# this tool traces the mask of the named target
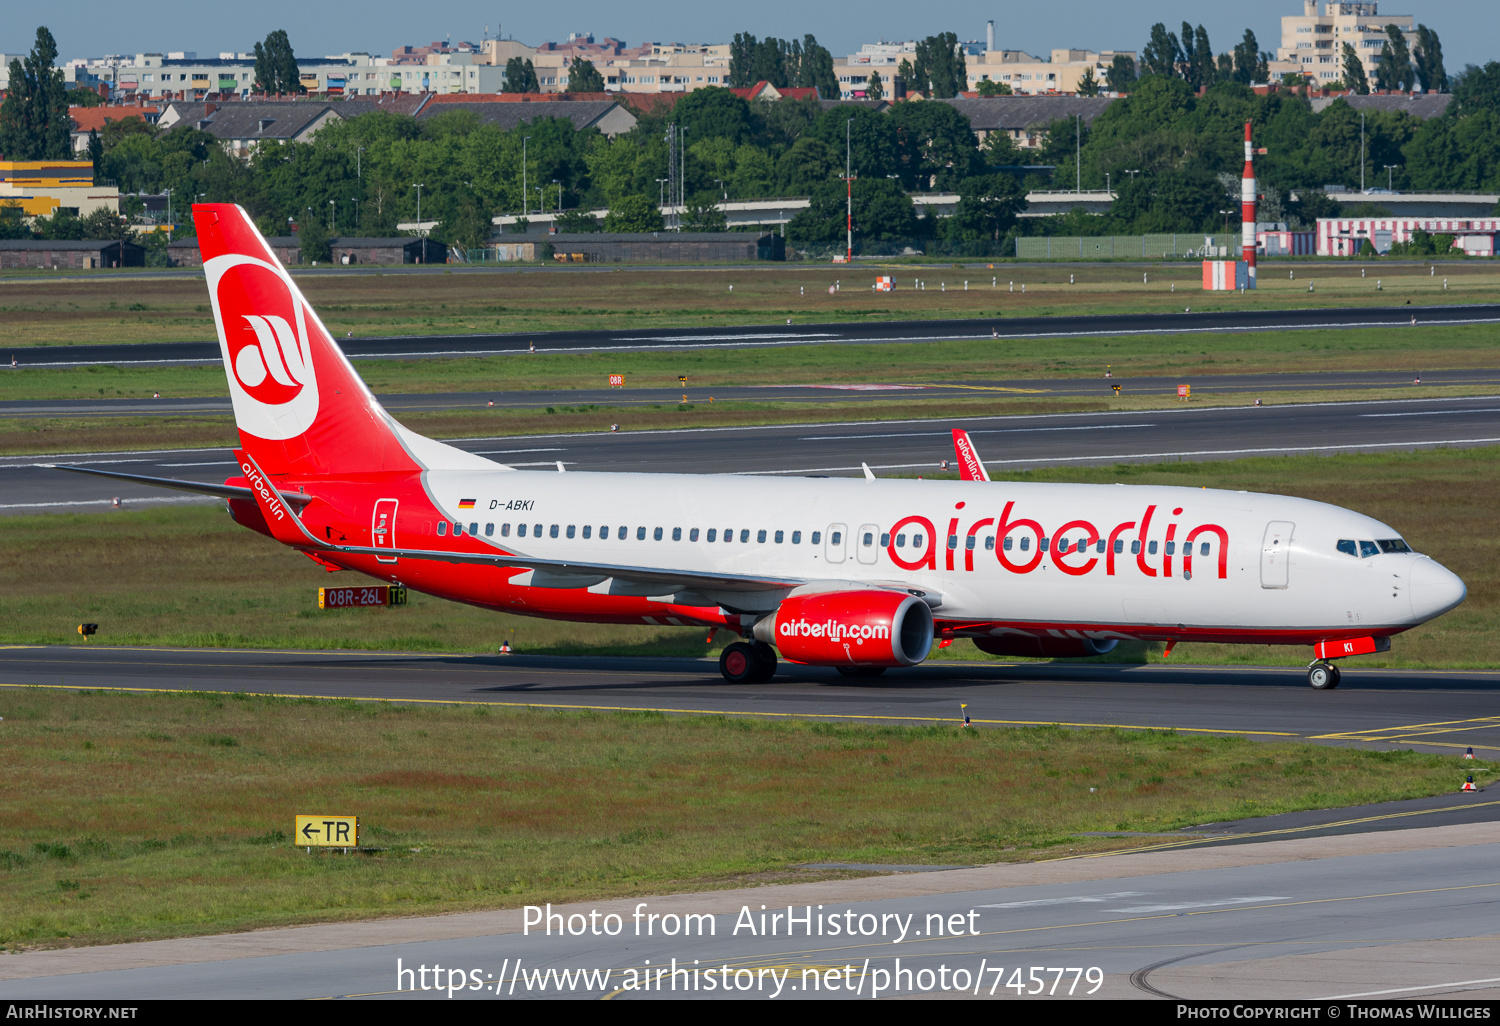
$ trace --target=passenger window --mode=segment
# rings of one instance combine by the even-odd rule
[[[533,536],[539,538],[542,536],[543,524],[535,524],[533,527]]]
[[[1006,551],[1012,551],[1014,538],[1007,536],[1004,539],[1002,548]]]
[[[880,545],[883,547],[889,547],[891,542],[891,535],[888,533],[882,533],[880,539]]]
[[[566,537],[572,540],[575,536],[576,530],[575,525],[568,525],[566,529]]]
[[[1097,542],[1096,549],[1096,553],[1103,554],[1106,550],[1106,540],[1101,539]]]
[[[1372,557],[1379,554],[1379,547],[1372,541],[1360,540],[1360,554],[1362,558]]]
[[[1165,551],[1167,555],[1171,555],[1175,554],[1176,545],[1175,541],[1170,541],[1166,543]]]
[[[492,537],[494,534],[495,525],[492,523],[486,523],[484,533],[486,537]]]
[[[835,545],[835,546],[841,544],[841,532],[835,531],[830,534],[830,544]]]
[[[708,529],[706,536],[706,541],[710,543],[717,541],[717,529]]]
[[[447,535],[447,530],[448,526],[447,522],[439,522],[437,526],[437,535],[441,537]]]
[[[672,531],[672,541],[682,541],[682,529],[679,527],[674,527]]]
[[[740,532],[740,542],[743,544],[748,543],[750,531],[747,529],[742,529]],[[763,532],[762,534],[762,541],[763,539]]]
[[[913,546],[919,548],[923,547],[924,541],[924,536],[921,534],[913,534]]]
[[[762,544],[766,542],[767,538],[767,530],[762,529],[757,532],[757,542]]]
[[[1208,556],[1210,553],[1210,543],[1206,542],[1202,542],[1200,545],[1200,556]]]
[[[947,547],[951,550],[956,550],[958,546],[958,539],[957,535],[950,534],[947,539]]]
[[[621,526],[616,529],[616,537],[620,540],[627,540],[628,536],[628,528],[624,526]]]
[[[994,536],[987,536],[985,539],[985,549],[988,551],[994,551],[995,541]]]
[[[1153,540],[1148,543],[1148,553],[1153,555],[1157,553],[1158,543]]]
[[[969,550],[973,550],[976,546],[976,537],[973,535],[968,535],[966,541],[966,548]]]
[[[777,544],[782,544],[784,540],[784,532],[781,530],[777,530],[774,534],[774,542]]]
[[[454,536],[461,536],[463,533],[463,525],[460,523],[453,523],[452,528]]]
[[[801,538],[801,531],[793,531],[791,537],[791,543],[795,545],[800,544]]]
[[[660,527],[655,527],[653,534],[653,539],[660,542],[663,538],[663,529]]]
[[[896,547],[900,548],[905,547],[906,541],[906,536],[904,533],[896,535]]]
[[[690,530],[689,540],[696,543],[699,539],[699,529],[695,527]]]
[[[1039,544],[1040,551],[1045,552],[1049,551],[1049,548],[1051,539],[1044,537],[1042,537]]]
[[[559,525],[555,524],[550,526],[549,535],[552,538],[557,538],[559,535]]]
[[[1024,536],[1020,538],[1020,550],[1024,552],[1030,550],[1031,538],[1028,536]],[[1010,538],[1006,540],[1009,542]]]
[[[725,543],[731,543],[734,537],[734,533],[733,529],[725,529],[723,539]]]
[[[637,528],[637,532],[636,534],[637,540],[645,540],[647,529],[643,526]]]
[[[1123,553],[1124,547],[1124,542],[1120,539],[1116,539],[1113,544],[1113,551],[1115,554],[1119,554]]]
[[[478,535],[479,531],[479,526],[477,522],[474,522],[469,524],[468,530],[470,535]]]
[[[811,533],[810,544],[814,546],[821,544],[821,531],[815,531]]]
[[[517,531],[518,537],[527,537],[527,525],[523,523],[517,525]]]
[[[1357,546],[1355,540],[1345,539],[1337,540],[1336,548],[1339,552],[1358,558],[1358,553]]]
[[[500,533],[502,537],[509,537],[511,526],[508,522],[501,525]]]
[[[874,543],[874,536],[873,532],[864,532],[862,539],[862,545],[865,547],[871,547]]]
[[[584,525],[582,531],[582,537],[586,540],[591,538],[592,530],[592,525]]]
[[[1141,543],[1138,539],[1131,542],[1131,554],[1139,555],[1141,551]]]
[[[599,536],[601,540],[607,540],[609,537],[609,527],[606,525],[600,527]]]

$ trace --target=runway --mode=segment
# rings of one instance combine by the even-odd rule
[[[899,421],[476,438],[452,443],[522,470],[555,472],[560,461],[567,470],[707,474],[856,475],[865,462],[877,473],[918,474],[937,471],[944,460],[953,460],[950,429],[966,427],[990,469],[1019,469],[1042,466],[1234,459],[1244,457],[1500,445],[1500,396],[1465,398],[1171,409],[1155,411]],[[106,510],[117,496],[128,506],[200,500],[195,496],[48,469],[44,464],[68,463],[143,475],[221,482],[236,470],[228,450],[201,449],[0,458],[0,513]]]
[[[1121,386],[1123,396],[1176,396],[1179,384],[1189,383],[1195,396],[1247,395],[1295,392],[1342,392],[1413,387],[1418,381],[1425,387],[1457,387],[1486,392],[1500,392],[1500,369],[1354,371],[1228,375],[1132,376],[1123,373],[1113,376],[935,382],[744,385],[629,388],[504,390],[379,395],[380,403],[392,413],[481,409],[540,411],[549,407],[582,407],[631,408],[717,402],[844,404],[930,403],[979,398],[1112,399],[1112,386]],[[0,418],[142,417],[225,416],[233,412],[228,396],[220,397],[184,397],[0,401]]]
[[[1493,911],[1500,884],[1494,858],[1500,827],[1488,824],[1371,834],[1352,847],[1345,839],[1297,839],[1219,849],[1145,853],[701,893],[606,900],[537,909],[529,920],[523,909],[273,930],[235,935],[0,956],[0,998],[76,1000],[310,998],[458,999],[864,999],[917,996],[1058,1000],[1096,998],[1389,1001],[1393,999],[1493,1001],[1500,993]]]
[[[1500,671],[1367,669],[1349,660],[1338,691],[1314,692],[1299,667],[1015,663],[988,659],[975,653],[972,661],[932,661],[855,684],[828,669],[784,665],[767,685],[726,685],[712,660],[575,657],[119,648],[78,646],[0,648],[0,685],[229,691],[400,701],[489,703],[521,707],[656,710],[678,713],[827,718],[871,723],[950,724],[961,722],[960,702],[981,727],[1045,724],[1152,729],[1379,748],[1411,748],[1458,755],[1471,745],[1480,758],[1500,756]]]
[[[1500,323],[1500,304],[1470,304],[1277,310],[1191,312],[1191,297],[1181,313],[992,318],[656,329],[625,328],[610,330],[350,338],[336,340],[351,360],[445,358],[527,354],[534,343],[537,352],[552,353],[670,349],[781,347],[814,344],[916,343],[969,339],[1035,339],[1334,328],[1395,327]],[[153,365],[212,364],[220,361],[217,341],[86,345],[7,349],[0,353],[0,370],[14,357],[18,366],[62,368],[101,365]]]

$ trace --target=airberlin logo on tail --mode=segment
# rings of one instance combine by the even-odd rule
[[[315,419],[318,408],[318,393],[308,332],[309,322],[304,300],[280,268],[256,258],[237,253],[211,259],[206,268],[239,428],[264,439],[288,439],[303,433]]]
[[[821,622],[812,622],[805,619],[797,619],[778,624],[777,633],[784,638],[808,637],[821,638],[838,641],[847,639],[862,643],[866,639],[887,640],[890,636],[889,624],[850,624],[831,619]]]
[[[262,475],[252,465],[249,461],[245,460],[239,464],[250,488],[258,493],[264,501],[266,508],[278,521],[283,519],[285,515],[285,507],[270,488]]]

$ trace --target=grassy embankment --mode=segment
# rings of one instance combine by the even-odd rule
[[[0,522],[0,644],[81,644],[74,627],[82,620],[101,624],[97,643],[245,647],[385,649],[467,652],[492,651],[503,638],[526,653],[680,655],[714,654],[729,639],[720,634],[711,649],[700,629],[562,623],[498,614],[415,594],[404,609],[321,611],[316,608],[316,587],[364,580],[346,573],[328,574],[305,558],[233,523],[219,507],[189,506],[103,514],[9,517]],[[1470,597],[1459,609],[1395,639],[1391,653],[1358,659],[1359,666],[1500,667],[1500,448],[1401,454],[1253,459],[1229,462],[1059,468],[996,474],[1002,480],[1156,483],[1282,493],[1335,502],[1379,518],[1464,578]],[[1306,661],[1305,649],[1184,644],[1173,654],[1176,661],[1295,665]],[[962,641],[935,654],[937,658],[983,658]],[[1160,659],[1136,646],[1115,658]]]
[[[584,271],[536,270],[519,273],[302,275],[298,283],[335,335],[416,335],[629,328],[642,329],[720,325],[807,323],[873,320],[1169,312],[1189,306],[1201,311],[1491,302],[1500,279],[1491,263],[1441,262],[1434,277],[1423,266],[1383,266],[1376,262],[1263,267],[1258,290],[1244,295],[1202,292],[1198,262],[1144,268],[1116,266],[896,268],[898,290],[879,294],[870,287],[884,268],[780,265],[746,268]],[[201,277],[115,279],[107,275],[82,275],[66,280],[7,277],[0,302],[5,344],[18,347],[212,339],[211,313]],[[916,278],[928,283],[924,290],[911,287]],[[831,294],[826,290],[837,281],[846,286]]]
[[[1027,729],[889,728],[623,713],[559,712],[195,694],[135,694],[0,687],[4,736],[0,766],[7,782],[0,801],[0,949],[94,943],[745,885],[837,875],[797,870],[798,863],[832,861],[956,864],[1033,859],[1137,845],[1141,838],[1075,837],[1078,831],[1154,831],[1257,815],[1449,792],[1467,766],[1454,757],[1138,732]],[[309,854],[289,841],[294,813],[359,814],[367,855]]]

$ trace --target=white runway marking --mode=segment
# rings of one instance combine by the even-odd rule
[[[165,463],[159,464],[159,466],[172,468],[189,467],[216,466],[235,466],[234,461],[213,461],[209,462],[183,463]]]
[[[1067,427],[1050,427],[995,429],[977,429],[969,431],[969,435],[982,434],[1003,434],[1072,431],[1083,431],[1150,428],[1158,425],[1148,423],[1141,424],[1087,425]],[[949,434],[944,431],[934,431],[831,436],[811,436],[799,437],[799,441],[840,441],[910,437],[942,437]]]
[[[1207,908],[1291,900],[1285,896],[1248,896],[1227,899],[1134,906],[1106,910],[1111,912],[1127,914],[1149,914]]]
[[[1443,410],[1363,414],[1359,416],[1371,418],[1425,416],[1482,413],[1500,413],[1500,408],[1486,408],[1485,409]]]
[[[1099,903],[1146,896],[1148,892],[1115,892],[1095,895],[1082,895],[982,905],[977,907],[991,909],[1019,909],[1049,906],[1088,903]]]

